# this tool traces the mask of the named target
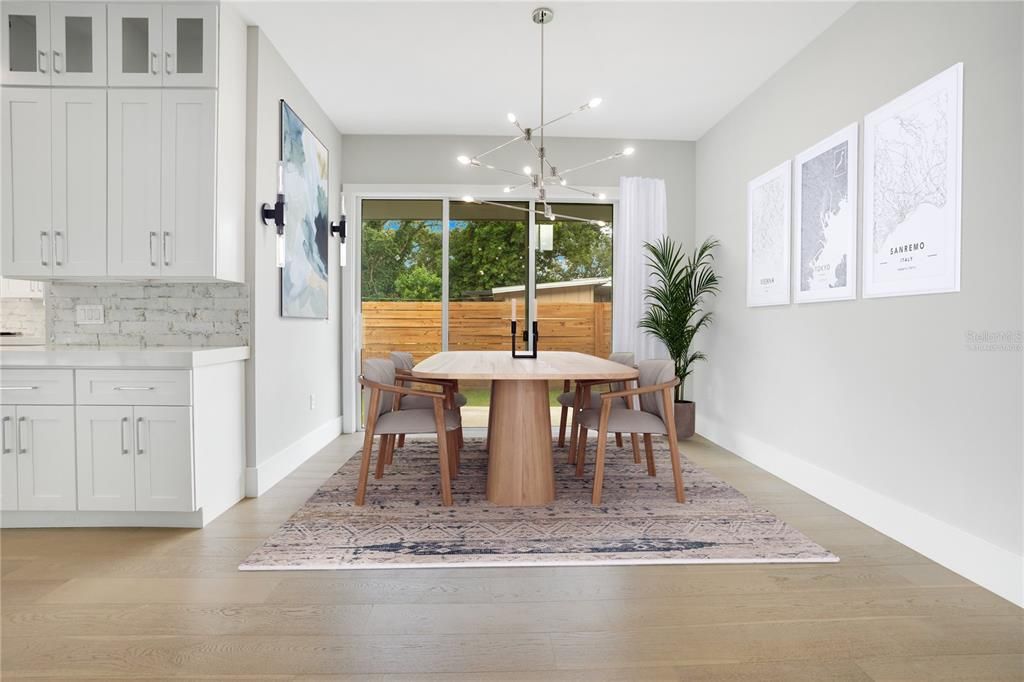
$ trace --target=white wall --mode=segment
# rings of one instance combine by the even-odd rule
[[[699,342],[711,359],[695,378],[699,431],[984,585],[1020,602],[1024,598],[1022,462],[1022,357],[1020,351],[970,350],[964,336],[970,331],[1020,331],[1022,327],[1022,123],[1024,111],[1021,4],[862,3],[854,7],[697,142],[697,240],[713,234],[723,240],[718,262],[724,288],[714,306],[716,322]],[[964,116],[962,292],[958,293],[751,309],[745,306],[745,187],[751,179],[960,60],[964,63]]]
[[[247,279],[252,291],[252,353],[247,380],[248,494],[262,492],[340,432],[341,398],[341,279],[337,261],[337,241],[331,238],[329,253],[329,316],[327,321],[284,318],[280,316],[280,273],[275,264],[275,231],[264,226],[259,216],[260,203],[272,201],[276,191],[276,163],[280,157],[280,99],[284,99],[329,150],[330,170],[330,220],[336,220],[340,212],[340,192],[342,136],[258,27],[248,28],[249,72],[247,138],[248,155],[247,200],[250,237],[247,241]],[[315,396],[315,408],[310,407],[310,395]]]
[[[344,135],[345,156],[342,166],[342,179],[345,184],[364,184],[505,185],[508,181],[504,174],[461,166],[455,159],[460,154],[472,155],[496,146],[510,138],[473,136],[369,135]],[[694,224],[694,143],[683,141],[627,140],[548,137],[546,144],[550,158],[565,169],[588,162],[631,146],[636,148],[635,156],[609,161],[573,174],[574,183],[583,186],[618,186],[620,176],[660,177],[666,180],[670,234],[688,247],[693,244]],[[494,164],[514,168],[536,163],[522,142],[494,154]]]

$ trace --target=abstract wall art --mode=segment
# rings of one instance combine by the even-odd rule
[[[284,266],[281,271],[281,313],[283,317],[328,319],[328,199],[329,169],[328,150],[286,103],[281,100],[281,158],[284,162],[285,218],[285,251]]]

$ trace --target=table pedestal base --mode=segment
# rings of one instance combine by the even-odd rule
[[[554,476],[552,454],[552,439],[547,380],[496,380],[492,382],[488,440],[489,454],[487,497],[490,502],[502,506],[542,506],[554,501]]]

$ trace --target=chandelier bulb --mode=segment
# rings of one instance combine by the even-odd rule
[[[528,165],[524,166],[522,170],[525,175],[530,176],[532,175],[532,168]]]
[[[512,189],[510,186],[506,186],[503,188],[503,192],[508,193],[512,191]]]
[[[507,114],[507,118],[509,122],[513,124],[517,122],[517,119],[515,114],[511,112]]]
[[[565,186],[567,185],[567,180],[563,178],[560,181],[560,185]]]
[[[635,149],[632,147],[627,147],[623,150],[622,154],[626,156],[630,156],[635,153]]]
[[[474,197],[473,197],[469,195],[465,195],[462,197],[462,201],[468,203],[474,203]]]
[[[457,156],[457,160],[460,164],[465,165],[469,165],[471,161],[470,157],[463,155]]]
[[[597,196],[598,200],[604,201],[607,197],[605,193],[601,192],[603,193],[598,193]]]
[[[588,103],[588,107],[592,109],[599,107],[603,100],[599,96],[591,99]]]

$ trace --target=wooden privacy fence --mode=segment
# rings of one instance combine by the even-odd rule
[[[392,351],[410,351],[417,362],[441,350],[441,302],[362,302],[363,345],[361,358],[386,357]],[[575,351],[607,358],[611,351],[611,303],[539,303],[537,313],[541,350]],[[449,307],[449,350],[507,350],[510,346],[509,324],[510,304],[506,302],[450,302]],[[519,319],[519,329],[523,328],[523,318]],[[522,315],[522,305],[517,312]]]

